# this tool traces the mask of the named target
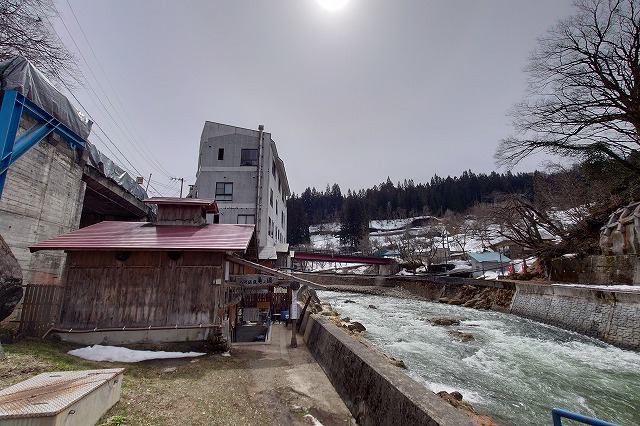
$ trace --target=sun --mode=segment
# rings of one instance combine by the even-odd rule
[[[336,11],[345,7],[349,1],[350,0],[316,0],[319,5],[324,9],[330,11]]]

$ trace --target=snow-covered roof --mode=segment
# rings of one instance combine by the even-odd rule
[[[511,260],[503,254],[498,252],[471,252],[467,254],[471,257],[471,258],[480,263],[485,262],[498,262],[507,263]]]

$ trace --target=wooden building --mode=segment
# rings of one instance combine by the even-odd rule
[[[242,287],[229,282],[230,275],[245,274],[246,264],[233,260],[242,257],[252,261],[257,259],[254,225],[206,224],[206,213],[217,213],[217,206],[213,200],[154,198],[144,201],[158,206],[156,223],[134,222],[103,222],[32,245],[30,251],[47,250],[65,250],[68,254],[59,311],[53,315],[51,332],[59,333],[63,339],[87,343],[119,344],[145,342],[166,342],[223,339],[235,325],[238,304],[242,298]]]

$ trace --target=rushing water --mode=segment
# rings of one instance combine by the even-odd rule
[[[367,329],[364,336],[387,354],[404,361],[408,368],[408,374],[435,392],[458,390],[477,411],[488,415],[502,425],[552,425],[550,410],[557,407],[625,426],[640,425],[640,354],[619,349],[596,340],[512,315],[435,303],[361,294],[318,291],[320,299],[331,304],[339,313],[363,324]],[[461,320],[460,326],[434,326],[428,320],[436,317],[454,317]],[[463,342],[449,334],[450,329],[473,334],[474,340]],[[347,299],[357,303],[344,303]],[[373,304],[377,309],[368,308]]]

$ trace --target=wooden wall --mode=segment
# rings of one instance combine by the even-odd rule
[[[125,260],[116,260],[117,252],[69,252],[67,275],[61,313],[58,326],[65,328],[87,329],[93,328],[167,326],[220,323],[223,315],[224,293],[224,257],[222,253],[204,252],[179,252],[179,258],[174,260],[170,256],[171,252],[162,251],[136,252],[126,252],[120,259],[129,255]]]

